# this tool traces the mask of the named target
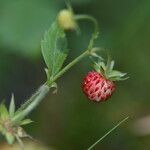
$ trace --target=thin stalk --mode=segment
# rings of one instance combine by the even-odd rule
[[[71,5],[71,1],[69,0],[65,0],[66,5],[69,10],[73,13],[73,9]]]
[[[45,83],[49,86],[52,86],[50,85],[54,82],[60,77],[68,70],[77,63],[85,57],[89,56],[91,53],[89,50],[86,50],[86,51],[81,54],[81,55],[76,58],[70,63],[61,70],[52,80],[46,82],[48,83]]]
[[[112,132],[124,122],[130,117],[127,117],[121,121],[115,126],[111,129],[98,140],[91,146],[86,150],[91,150],[100,142],[107,136]]]
[[[82,15],[75,15],[75,20],[87,20],[91,21],[94,25],[94,31],[92,35],[91,39],[89,43],[88,49],[92,49],[92,48],[94,44],[94,40],[97,39],[99,33],[99,29],[97,20],[92,16],[84,14]]]
[[[19,144],[21,150],[25,150],[25,148],[24,144],[20,138],[16,135],[17,136],[15,136]]]

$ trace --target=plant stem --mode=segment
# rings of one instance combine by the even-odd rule
[[[13,123],[18,122],[25,118],[26,116],[30,114],[32,110],[36,108],[37,106],[47,94],[49,91],[52,84],[59,78],[68,70],[74,65],[77,63],[85,57],[90,55],[91,53],[91,51],[87,50],[86,51],[81,54],[81,55],[76,58],[70,63],[65,67],[51,80],[46,82],[46,84],[42,85],[36,93],[28,100],[19,108],[16,114],[13,118],[12,121]]]
[[[25,103],[20,106],[20,108],[14,113],[16,114],[23,110],[27,108],[27,106],[29,106],[39,94],[40,90],[39,92],[39,88],[29,99],[25,101]]]
[[[127,117],[121,121],[115,126],[111,129],[98,140],[91,146],[86,150],[91,150],[92,149],[101,141],[113,131],[124,122],[130,117]]]
[[[20,138],[16,135],[17,136],[15,136],[17,140],[21,150],[24,150],[25,147],[24,144]]]
[[[89,45],[86,51],[84,51],[81,55],[76,58],[70,63],[66,66],[57,74],[52,79],[47,81],[44,85],[42,85],[36,93],[28,100],[19,108],[16,114],[13,118],[12,120],[14,123],[18,121],[20,121],[25,118],[28,114],[30,114],[33,109],[37,107],[37,106],[47,94],[48,93],[50,88],[51,88],[51,85],[67,71],[73,66],[85,57],[88,56],[89,56],[94,52],[95,52],[93,48],[94,42],[98,35],[98,24],[96,20],[96,19],[91,16],[87,15],[79,15],[75,16],[75,18],[76,20],[87,19],[93,22],[95,27],[94,32],[92,35],[91,39],[89,43]]]
[[[13,117],[12,120],[13,123],[19,122],[23,119],[28,115],[30,114],[32,110],[36,108],[37,106],[43,99],[47,94],[49,91],[50,87],[46,85],[42,85],[39,89],[37,93],[36,94],[38,95],[36,95],[31,103],[28,103],[28,100],[26,103],[30,105],[26,106],[27,107],[20,112],[18,112],[18,114]]]
[[[96,19],[92,16],[84,14],[82,15],[75,15],[75,19],[78,20],[87,20],[91,21],[94,25],[94,31],[92,35],[91,39],[89,43],[88,49],[92,49],[92,48],[94,44],[94,40],[97,39],[99,32],[98,23]]]
[[[54,82],[60,77],[68,70],[77,63],[85,57],[90,55],[91,54],[90,50],[86,50],[86,51],[81,54],[81,55],[76,58],[70,63],[59,72],[52,80],[46,82],[48,83],[45,83],[49,86],[52,86],[50,85]]]

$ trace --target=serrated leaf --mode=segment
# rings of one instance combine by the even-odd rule
[[[8,119],[9,115],[8,111],[5,105],[3,104],[4,103],[0,104],[0,119],[3,120]]]
[[[15,104],[14,95],[12,94],[11,100],[9,108],[9,113],[10,117],[13,117],[15,112]]]
[[[21,122],[20,124],[21,126],[29,124],[33,122],[31,119],[26,119],[22,121]]]
[[[48,68],[51,77],[52,77],[58,73],[58,72],[61,68],[67,56],[68,51],[67,48],[67,41],[65,33],[59,26],[56,21],[51,26],[49,30],[45,33],[44,38],[41,43],[41,47],[43,56],[46,64]]]

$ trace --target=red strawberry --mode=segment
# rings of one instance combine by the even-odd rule
[[[83,91],[87,96],[90,99],[94,101],[101,102],[99,101],[104,101],[106,100],[111,96],[115,89],[115,84],[111,81],[102,76],[101,74],[95,71],[91,71],[93,72],[89,72],[84,79],[83,84]]]
[[[88,73],[85,77],[83,81],[82,87],[83,91],[88,98],[93,101],[99,102],[106,101],[112,94],[115,90],[115,83],[112,81],[121,80],[122,80],[122,78],[125,74],[118,71],[112,70],[114,65],[114,61],[111,61],[109,66],[107,63],[107,66],[102,62],[99,63],[94,66],[97,71],[93,71]]]

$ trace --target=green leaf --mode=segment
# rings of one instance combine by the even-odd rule
[[[67,56],[68,51],[67,46],[67,41],[65,33],[59,26],[56,21],[51,26],[49,30],[45,33],[44,38],[41,43],[42,54],[43,54],[44,59],[49,71],[51,77],[55,76],[61,68]]]
[[[2,103],[0,106],[0,116],[1,120],[3,120],[8,119],[9,115],[8,111],[5,105]]]
[[[110,63],[109,68],[110,73],[113,69],[115,62],[112,60]]]
[[[21,126],[29,124],[33,122],[31,119],[26,119],[22,121],[21,122],[20,124]]]
[[[14,95],[12,94],[11,100],[9,108],[9,113],[10,117],[13,117],[15,112],[15,104]]]

